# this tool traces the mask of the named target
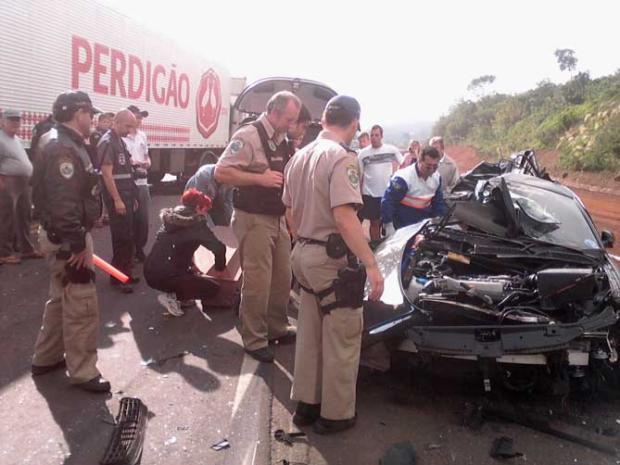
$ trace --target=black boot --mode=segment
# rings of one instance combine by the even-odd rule
[[[297,407],[292,419],[293,423],[297,426],[308,426],[312,424],[320,417],[321,404],[309,404],[301,401],[297,403]]]
[[[329,420],[321,417],[314,423],[313,428],[314,432],[318,434],[325,435],[331,434],[339,432],[344,431],[351,428],[355,425],[356,419],[355,415],[352,419],[338,420]]]

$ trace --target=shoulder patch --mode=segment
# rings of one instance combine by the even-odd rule
[[[59,170],[62,177],[66,179],[70,179],[73,177],[75,169],[73,163],[69,161],[65,161],[59,164]]]
[[[236,154],[243,148],[244,144],[244,142],[240,139],[233,139],[230,144],[230,151],[232,154]]]
[[[350,183],[354,188],[358,188],[359,186],[359,174],[358,167],[355,165],[349,165],[346,169],[347,175]]]

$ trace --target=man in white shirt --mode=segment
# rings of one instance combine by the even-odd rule
[[[148,239],[149,223],[149,214],[150,194],[147,177],[151,162],[148,152],[148,143],[146,134],[140,129],[141,125],[142,119],[148,117],[148,111],[140,110],[136,105],[131,105],[126,108],[133,113],[137,121],[136,129],[123,138],[128,150],[131,155],[131,161],[136,173],[136,177],[135,182],[138,188],[138,208],[134,214],[134,227],[135,259],[139,262],[143,262],[145,258],[143,249]]]
[[[443,193],[446,194],[450,193],[454,187],[458,182],[460,178],[458,168],[454,160],[444,152],[444,143],[443,138],[439,136],[435,136],[430,139],[429,146],[435,147],[439,152],[441,156],[439,163],[438,171],[441,177]]]
[[[370,137],[371,145],[361,150],[358,156],[360,170],[363,205],[359,215],[362,220],[366,219],[370,220],[370,236],[372,242],[380,240],[381,214],[381,200],[389,184],[391,176],[398,168],[403,161],[402,155],[396,147],[388,144],[383,144],[383,130],[381,126],[375,124],[371,129]]]

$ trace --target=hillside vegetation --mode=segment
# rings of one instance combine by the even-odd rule
[[[541,149],[557,149],[560,154],[560,164],[567,169],[591,171],[609,170],[614,171],[620,170],[620,69],[614,75],[592,79],[587,72],[580,72],[565,84],[558,85],[547,81],[542,82],[534,89],[516,95],[494,94],[481,97],[476,100],[462,100],[452,108],[449,114],[440,118],[433,128],[433,134],[442,134],[448,143],[470,145],[486,156],[507,156],[511,153],[528,148]],[[485,76],[471,82],[474,87],[494,81],[495,76]]]

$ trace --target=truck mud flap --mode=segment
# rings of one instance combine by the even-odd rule
[[[610,306],[601,313],[577,323],[570,324],[494,325],[462,326],[414,326],[406,329],[407,337],[414,342],[418,350],[448,354],[475,355],[481,357],[497,357],[507,354],[515,354],[538,353],[566,348],[571,341],[581,336],[588,331],[592,331],[613,325],[617,320],[617,315]]]
[[[140,399],[136,398],[126,398],[121,398],[119,412],[116,418],[116,422],[111,439],[100,465],[135,465],[139,463],[141,458],[145,434],[148,409]]]

